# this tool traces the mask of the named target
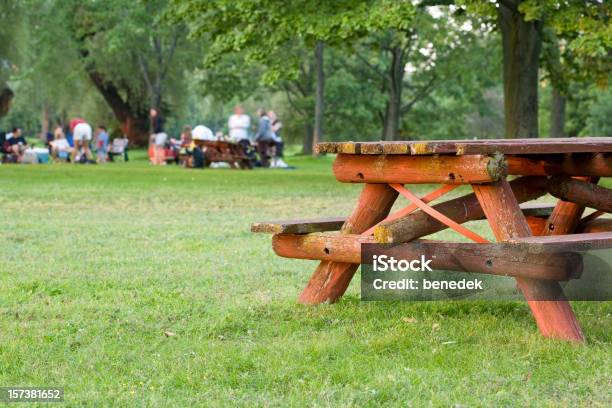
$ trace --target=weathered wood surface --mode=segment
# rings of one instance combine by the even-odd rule
[[[537,253],[569,251],[586,251],[600,249],[608,249],[612,248],[612,232],[604,231],[605,232],[582,233],[563,235],[549,235],[514,238],[508,241],[511,244],[515,244],[522,250],[531,253]]]
[[[408,243],[377,248],[376,254],[392,256],[399,260],[404,259],[409,260],[418,259],[422,256],[432,260],[430,267],[434,269],[460,271],[558,281],[579,277],[582,271],[582,259],[579,254],[563,252],[563,247],[555,243],[548,249],[545,243],[536,244],[530,247],[523,243],[484,244],[470,243],[459,243],[424,240],[418,240]],[[278,234],[273,237],[273,248],[277,255],[289,258],[320,260],[357,264],[361,262],[361,244],[375,243],[372,237],[352,234],[322,233],[313,233],[304,235],[288,234]],[[574,247],[573,243],[567,247]]]
[[[417,238],[423,237],[447,228],[447,226],[422,211],[417,211],[406,216],[389,222],[383,222],[373,230],[377,243],[398,243],[411,241]],[[475,194],[470,194],[435,205],[433,208],[460,224],[465,222],[484,218],[485,214]],[[510,185],[518,202],[531,201],[547,193],[546,178],[525,176],[513,180]]]
[[[556,176],[549,179],[548,187],[550,194],[560,199],[580,205],[584,207],[588,207],[607,212],[612,212],[612,190],[599,186],[595,184],[567,177],[560,176]]]
[[[581,176],[598,176],[607,177],[612,176],[612,154],[608,153],[583,153],[579,154],[536,155],[517,156],[513,155],[505,156],[508,166],[508,174],[517,175],[550,176],[552,175]]]
[[[602,137],[593,137],[589,138],[557,138],[535,139],[499,139],[465,140],[414,141],[374,142],[329,142],[316,144],[316,153],[370,154],[430,155],[435,154],[452,154],[457,155],[502,153],[507,154],[539,154],[612,152],[612,138]]]
[[[346,217],[324,217],[320,218],[297,220],[287,220],[267,221],[255,223],[251,225],[251,232],[260,233],[266,233],[279,234],[283,233],[288,234],[300,234],[316,232],[335,231],[340,230],[346,219]]]
[[[526,299],[542,335],[555,338],[579,342],[584,341],[584,337],[570,304],[564,296],[561,286],[556,282],[520,277],[516,279],[519,287]],[[509,183],[504,180],[493,184],[473,186],[474,191],[487,217],[489,223],[497,240],[502,242],[531,236],[531,232],[527,222],[520,209],[516,198]]]
[[[344,294],[358,266],[351,263],[345,263],[322,261],[318,266],[304,289],[300,295],[298,301],[303,304],[315,304],[329,302],[334,302]],[[360,196],[356,207],[341,229],[341,233],[348,234],[360,234],[386,217],[393,205],[398,195],[397,191],[384,184],[366,184]]]
[[[316,232],[336,231],[340,230],[347,218],[345,217],[323,217],[319,218],[296,220],[277,220],[257,222],[251,225],[251,232],[258,233],[281,234],[302,234]],[[547,218],[551,213],[554,208],[554,204],[529,203],[521,204],[522,213],[529,219],[533,219],[536,223],[543,218]]]
[[[526,220],[533,235],[542,235],[545,229],[547,222],[547,218],[542,217],[526,216]]]
[[[337,181],[359,183],[414,184],[431,183],[454,184],[484,183],[498,180],[507,174],[506,163],[501,155],[495,156],[472,155],[466,156],[437,156],[431,157],[423,156],[381,155],[355,155],[339,154],[333,164],[333,171]]]
[[[543,232],[543,235],[561,235],[573,233],[580,222],[582,215],[585,211],[585,207],[575,203],[559,200],[555,207],[555,208],[549,218]],[[580,180],[587,182],[597,182],[599,178],[593,177],[581,177]]]
[[[612,232],[612,219],[606,218],[599,218],[601,219],[596,219],[589,221],[585,223],[580,223],[575,231],[578,233],[587,233],[608,232]]]
[[[525,217],[548,218],[555,208],[555,204],[547,203],[522,203],[519,205]],[[510,183],[511,187],[513,185],[511,181]]]

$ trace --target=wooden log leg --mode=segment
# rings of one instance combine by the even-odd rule
[[[579,325],[568,301],[564,299],[561,287],[558,283],[525,278],[517,278],[517,282],[527,301],[542,335],[549,337],[579,342],[585,341]],[[496,183],[472,186],[498,242],[513,238],[530,236],[531,232],[529,226],[522,213],[510,186],[505,179]],[[533,300],[542,299],[560,299],[562,300]]]
[[[549,217],[542,233],[544,235],[561,235],[573,233],[580,222],[583,213],[586,208],[582,205],[567,201],[559,200],[556,205],[553,211]],[[592,176],[593,177],[580,177],[576,179],[583,182],[593,183],[596,184],[600,178]]]
[[[299,298],[299,303],[306,304],[317,304],[327,302],[333,303],[344,294],[358,266],[357,264],[322,261],[318,266]],[[360,196],[356,207],[341,229],[341,233],[360,234],[373,225],[384,219],[388,214],[398,194],[395,190],[385,184],[366,184]]]
[[[547,223],[547,219],[542,217],[526,216],[526,220],[530,228],[532,235],[538,236],[543,235]]]
[[[548,219],[541,235],[558,235],[571,234],[576,228],[585,209],[583,206],[570,202],[560,200],[556,205],[552,213]]]

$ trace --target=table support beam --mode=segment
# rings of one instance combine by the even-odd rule
[[[562,175],[567,176],[597,176],[608,177],[612,176],[612,155],[601,153],[594,154],[588,153],[583,154],[565,155],[541,155],[521,156],[507,155],[506,160],[508,164],[508,174],[517,175],[549,176],[554,175],[558,176]]]
[[[357,264],[321,261],[298,299],[299,303],[306,304],[332,303],[338,300],[345,292],[358,266]],[[360,196],[356,207],[341,229],[341,233],[350,234],[360,234],[386,217],[391,209],[398,195],[397,191],[385,184],[366,184]]]
[[[562,290],[558,283],[525,278],[516,278],[517,282],[527,301],[542,335],[549,337],[578,342],[584,341],[584,337],[577,320],[568,301],[564,298]],[[506,179],[499,182],[485,185],[473,185],[473,189],[482,207],[497,240],[502,241],[517,238],[530,236],[531,232],[528,224],[522,213],[510,186]],[[559,300],[534,300],[543,298]]]
[[[507,174],[507,165],[502,155],[488,156],[479,155],[457,156],[434,156],[372,155],[357,155],[339,154],[333,164],[333,171],[338,181],[358,183],[411,184],[436,183],[445,184],[455,184],[486,183],[499,180]]]
[[[420,238],[447,228],[445,224],[431,217],[423,211],[417,211],[398,219],[382,223],[373,230],[378,243],[396,243],[407,242]],[[474,220],[483,219],[484,213],[475,194],[469,194],[433,206],[433,208],[460,224]],[[528,177],[516,178],[509,183],[514,192],[514,196],[520,202],[531,201],[547,193],[546,177]]]
[[[525,245],[490,243],[485,244],[471,243],[459,243],[424,240],[416,240],[408,243],[391,246],[379,246],[376,250],[376,255],[386,255],[395,259],[412,261],[422,256],[431,261],[429,267],[434,269],[530,278],[554,281],[564,281],[579,277],[583,268],[581,255],[552,248],[548,250],[545,244],[535,245],[537,249],[531,252],[525,249]],[[276,254],[285,258],[319,260],[357,264],[361,264],[363,244],[375,244],[373,237],[353,234],[312,233],[310,234],[278,234],[273,236],[273,248]]]
[[[583,181],[578,179],[566,177],[553,177],[549,180],[548,187],[550,194],[562,200],[569,201],[585,207],[590,207],[605,212],[612,212],[612,190],[607,188],[601,187],[587,181]]]

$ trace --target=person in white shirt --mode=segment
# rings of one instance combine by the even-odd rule
[[[192,136],[193,140],[200,141],[215,141],[216,139],[212,131],[208,127],[201,125],[197,125],[192,131]]]
[[[228,121],[229,135],[230,139],[234,142],[238,143],[249,138],[248,134],[248,130],[251,126],[250,117],[244,113],[243,108],[239,105],[234,108],[234,114],[230,116]]]

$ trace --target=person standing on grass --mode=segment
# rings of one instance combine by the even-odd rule
[[[98,163],[105,163],[108,151],[109,141],[109,136],[106,129],[105,125],[98,125],[98,133],[96,141],[96,147],[97,159]]]
[[[73,134],[74,146],[74,158],[73,163],[77,163],[81,160],[81,156],[84,155],[87,161],[91,161],[92,155],[89,146],[93,133],[92,128],[84,119],[76,118],[70,122],[70,129]]]
[[[260,156],[261,163],[262,167],[269,167],[269,162],[268,149],[273,145],[274,141],[273,133],[270,120],[265,109],[260,107],[257,111],[259,118],[258,128],[255,136],[255,140],[257,144],[257,149]]]
[[[248,135],[248,130],[251,125],[250,117],[244,113],[242,106],[238,105],[234,108],[234,114],[230,116],[228,121],[229,135],[231,141],[239,144],[250,143]]]
[[[153,165],[162,165],[166,164],[164,154],[165,146],[167,139],[167,134],[163,132],[164,120],[156,107],[151,107],[150,111],[151,129],[151,143],[154,149],[153,160]]]
[[[270,120],[273,134],[275,151],[271,166],[273,167],[285,168],[289,166],[284,162],[283,158],[284,154],[284,143],[281,136],[281,130],[283,126],[282,122],[279,119],[275,112],[271,110],[267,113]]]

